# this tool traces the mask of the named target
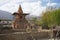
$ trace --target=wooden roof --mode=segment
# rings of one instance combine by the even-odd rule
[[[21,5],[19,5],[18,12],[20,14],[24,13],[23,12],[22,7],[21,9]]]
[[[23,13],[23,11],[21,5],[19,5],[18,12],[14,12],[13,15],[29,15],[27,13]]]

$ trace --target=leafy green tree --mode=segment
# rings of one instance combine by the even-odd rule
[[[50,27],[53,25],[60,25],[60,9],[54,9],[56,10],[45,11],[47,12],[43,13],[42,20],[43,24],[47,24],[49,28]]]
[[[54,14],[55,12],[55,21],[57,25],[60,25],[60,8],[56,10],[55,10]]]

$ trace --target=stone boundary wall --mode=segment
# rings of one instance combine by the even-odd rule
[[[49,32],[33,32],[29,33],[25,32],[13,32],[15,33],[4,34],[0,34],[0,40],[30,40],[37,39],[35,40],[39,39],[50,38],[51,38],[51,36]]]

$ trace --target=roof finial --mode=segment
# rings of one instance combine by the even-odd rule
[[[23,13],[21,6],[20,4],[19,6],[18,12],[19,14]]]

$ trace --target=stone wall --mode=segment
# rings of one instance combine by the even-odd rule
[[[50,34],[47,32],[34,32],[30,33],[22,32],[13,32],[15,33],[5,34],[0,34],[0,40],[28,40],[39,39],[50,38]]]

